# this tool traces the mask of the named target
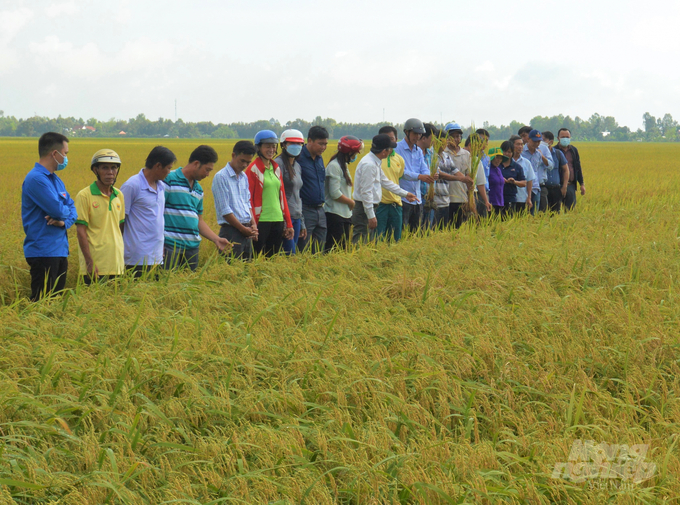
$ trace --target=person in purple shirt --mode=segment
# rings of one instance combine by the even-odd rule
[[[65,287],[69,250],[67,231],[74,223],[77,218],[75,203],[68,193],[62,180],[57,176],[55,172],[65,169],[68,163],[68,138],[61,134],[49,131],[41,136],[38,143],[39,161],[27,175],[22,186],[22,221],[26,237],[24,243],[24,255],[30,268],[31,282],[31,300],[36,301],[46,294],[62,291]]]
[[[501,164],[508,161],[508,157],[504,155],[500,147],[490,148],[488,153],[489,161],[489,170],[488,181],[489,189],[488,198],[493,208],[494,215],[504,216],[504,192],[505,178],[502,173]]]
[[[176,160],[174,153],[164,146],[156,146],[148,155],[144,166],[137,174],[132,176],[120,187],[124,196],[126,216],[125,222],[121,224],[124,242],[124,259],[127,270],[131,271],[135,278],[141,277],[148,271],[155,270],[153,277],[157,279],[158,273],[154,268],[163,263],[165,192],[164,179],[168,176]]]

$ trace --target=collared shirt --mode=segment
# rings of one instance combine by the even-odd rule
[[[229,214],[234,214],[234,216],[242,225],[250,225],[253,217],[251,209],[249,185],[247,175],[243,171],[237,175],[231,165],[227,164],[224,168],[216,173],[213,179],[212,186],[212,190],[216,211],[218,224],[222,225],[228,224],[224,217]]]
[[[415,144],[410,149],[405,139],[402,139],[397,145],[395,150],[405,161],[404,174],[399,184],[402,189],[417,196],[417,202],[410,203],[407,199],[402,198],[402,202],[412,205],[422,203],[422,198],[420,184],[418,177],[420,175],[430,175],[429,167],[425,161],[422,149]]]
[[[354,201],[361,201],[367,216],[370,219],[375,218],[375,211],[374,206],[381,202],[382,195],[381,186],[400,196],[406,196],[408,192],[389,180],[385,175],[381,168],[381,161],[373,152],[369,152],[359,163],[356,170],[353,197]]]
[[[201,239],[199,231],[199,218],[203,213],[203,189],[198,181],[194,181],[192,186],[182,172],[182,166],[168,174],[165,181],[164,240],[166,247],[180,249],[194,249],[199,247]]]
[[[388,179],[396,184],[400,184],[400,181],[404,174],[405,168],[405,160],[393,150],[389,157],[381,161],[381,168]],[[380,203],[387,204],[397,204],[398,206],[402,206],[402,198],[384,188],[382,190],[382,197]]]
[[[430,146],[423,154],[425,163],[429,170],[431,166],[434,153],[434,148]],[[429,190],[430,184],[423,181],[420,181],[421,196],[424,201]],[[430,173],[431,175],[431,170]]]
[[[27,175],[22,186],[22,219],[24,231],[26,235],[24,242],[24,254],[26,258],[43,257],[67,257],[69,253],[67,229],[71,227],[77,218],[77,214],[74,202],[69,195],[62,180],[37,162],[34,167]],[[45,216],[49,216],[53,219],[65,222],[63,227],[48,225]]]
[[[324,208],[325,212],[338,215],[344,218],[351,218],[352,212],[347,204],[336,201],[342,196],[352,199],[352,186],[348,184],[341,166],[336,158],[329,163],[326,168],[325,195],[325,203]]]
[[[471,173],[471,153],[461,147],[457,152],[450,151],[453,163],[460,172],[469,177]],[[457,181],[449,181],[449,185],[450,203],[464,203],[468,201],[468,187],[465,182]]]
[[[125,222],[125,206],[123,194],[117,188],[111,188],[111,195],[107,197],[102,194],[95,181],[94,182],[89,186],[83,189],[76,195],[75,204],[77,211],[77,217],[76,224],[86,226],[87,241],[91,258],[100,275],[120,275],[124,273],[125,266],[124,259],[124,243],[119,224]],[[79,275],[87,275],[87,265],[81,249],[79,247]]]
[[[439,179],[434,182],[434,203],[436,208],[441,208],[448,207],[450,203],[449,185],[449,181]],[[451,175],[452,175],[460,171],[454,164],[451,151],[447,148],[438,156],[438,171]]]
[[[494,206],[500,207],[504,206],[504,192],[505,180],[500,166],[495,167],[491,164],[489,166],[489,175],[487,179],[489,187],[488,196],[489,202]]]
[[[144,168],[139,173],[131,177],[120,187],[124,196],[126,212],[126,223],[124,229],[124,258],[126,266],[136,266],[162,264],[163,258],[165,193],[163,181],[157,181],[156,189],[151,188],[144,174]]]
[[[483,153],[481,158],[481,162],[483,166],[486,179],[485,188],[488,195],[490,188],[489,180],[490,170],[490,159],[486,153]]]
[[[291,177],[291,172],[287,169],[283,159],[283,154],[274,160],[281,169],[282,176],[284,185],[284,189],[288,205],[290,215],[292,220],[299,219],[301,222],[301,230],[306,228],[302,211],[302,203],[300,197],[300,193],[303,183],[301,173],[301,168],[298,162],[294,158],[292,168],[295,176]]]
[[[527,182],[531,180],[534,186],[536,183],[536,176],[530,161],[522,156],[517,159],[512,158],[514,162],[522,167],[523,173]],[[526,187],[517,187],[516,202],[526,202],[528,198],[528,193]],[[532,194],[533,192],[533,185],[532,187]]]
[[[553,159],[554,170],[548,171],[548,177],[546,183],[547,186],[560,186],[562,183],[561,167],[568,164],[566,159],[564,155],[560,149],[550,148]]]
[[[522,154],[522,156],[530,161],[535,174],[532,190],[532,192],[540,192],[540,185],[545,183],[547,179],[547,171],[553,169],[553,165],[552,156],[546,144],[541,143],[533,154],[529,150],[528,145],[525,145]],[[547,167],[543,162],[543,157],[547,158],[548,164]]]
[[[313,160],[311,155],[306,145],[304,145],[301,153],[297,160],[301,168],[301,175],[303,183],[300,193],[300,197],[303,205],[317,207],[325,203],[324,187],[325,181],[325,168],[322,156],[318,156]]]
[[[517,163],[512,159],[507,167],[502,164],[500,166],[504,179],[508,179],[512,178],[516,181],[524,181],[526,178],[522,166]],[[504,203],[506,204],[517,201],[517,192],[520,188],[511,183],[506,183],[503,188]],[[525,198],[521,201],[526,201],[526,191],[525,194]]]

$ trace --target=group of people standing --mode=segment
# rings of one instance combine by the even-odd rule
[[[372,140],[370,150],[358,163],[353,178],[349,167],[365,149],[361,139],[344,135],[326,167],[323,158],[330,137],[325,128],[313,125],[305,138],[300,130],[286,130],[279,136],[271,130],[258,131],[253,142],[245,140],[236,142],[229,162],[213,177],[212,190],[219,228],[216,234],[203,219],[203,191],[200,182],[210,174],[218,160],[217,151],[205,144],[194,149],[185,165],[172,170],[178,158],[166,147],[156,146],[149,154],[143,168],[118,189],[115,185],[122,161],[117,153],[109,149],[98,150],[90,163],[95,180],[72,200],[57,172],[68,166],[69,139],[52,131],[41,136],[38,147],[40,159],[26,177],[22,187],[22,218],[25,234],[24,253],[30,268],[32,301],[64,288],[69,254],[67,230],[75,223],[79,248],[79,272],[86,284],[119,276],[129,270],[136,278],[159,268],[197,268],[201,237],[211,240],[226,257],[250,260],[255,253],[271,256],[282,251],[291,255],[306,248],[315,253],[383,237],[398,241],[404,228],[412,230],[461,225],[469,213],[464,209],[473,188],[477,213],[483,218],[495,213],[503,217],[520,212],[559,211],[562,205],[569,209],[575,205],[577,183],[583,196],[585,189],[578,150],[570,144],[570,131],[561,128],[555,147],[553,134],[525,127],[499,147],[486,151],[489,133],[480,128],[463,143],[463,129],[456,123],[448,123],[442,131],[415,118],[406,121],[401,142],[395,127],[385,125]],[[476,173],[472,169],[473,149],[481,144],[483,151]]]

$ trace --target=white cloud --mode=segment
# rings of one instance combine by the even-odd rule
[[[50,3],[45,10],[45,14],[50,18],[54,18],[63,15],[72,15],[76,14],[79,10],[75,0],[67,0],[69,1],[58,2],[54,2]]]
[[[31,20],[33,16],[33,10],[26,8],[22,8],[11,10],[0,10],[0,76],[5,72],[16,68],[19,64],[19,52],[10,45],[13,40],[28,24]]]

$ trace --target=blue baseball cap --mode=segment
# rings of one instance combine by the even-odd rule
[[[529,139],[533,141],[542,141],[543,137],[540,131],[535,129],[534,129],[529,132]]]

